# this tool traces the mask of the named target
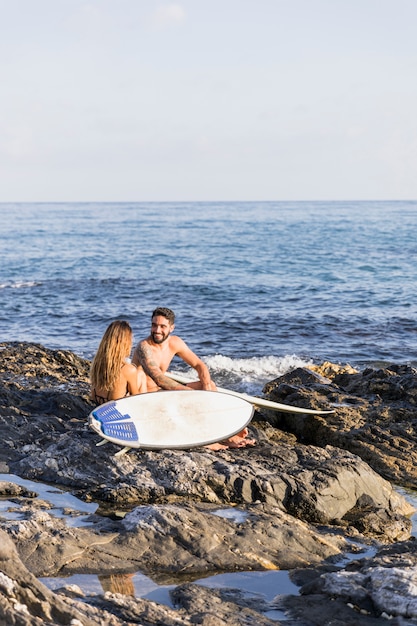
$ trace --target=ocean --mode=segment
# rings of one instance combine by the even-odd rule
[[[259,395],[265,383],[299,365],[328,360],[360,369],[391,362],[417,364],[417,285],[416,281],[417,225],[417,201],[385,202],[306,202],[112,203],[0,204],[0,342],[19,341],[39,343],[51,349],[65,349],[87,358],[93,357],[106,326],[116,318],[130,321],[137,341],[148,334],[152,310],[158,305],[171,307],[177,314],[176,331],[207,364],[217,385]],[[229,586],[267,594],[298,592],[284,570],[219,575],[199,582],[216,586]],[[135,594],[169,604],[168,591],[138,572],[134,576]],[[88,592],[102,592],[97,576],[81,575],[68,579],[42,579],[52,589],[74,582]],[[55,486],[46,497],[57,507]],[[285,618],[277,612],[271,619]]]
[[[108,324],[116,318],[130,321],[137,341],[149,333],[151,313],[156,306],[168,306],[176,312],[176,331],[209,366],[213,377],[219,385],[259,394],[264,383],[299,365],[327,360],[361,369],[391,362],[417,364],[417,201],[310,202],[64,203],[0,203],[1,274],[0,279],[0,341],[24,341],[38,343],[53,349],[67,349],[91,359]]]

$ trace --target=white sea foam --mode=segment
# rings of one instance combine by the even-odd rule
[[[218,354],[213,356],[205,357],[204,360],[210,370],[211,376],[218,386],[229,388],[252,394],[259,394],[266,383],[282,375],[299,367],[305,367],[312,364],[313,362],[294,355],[287,355],[280,357],[272,355],[270,356],[246,358],[232,358]],[[190,378],[196,377],[190,375]]]
[[[282,357],[274,356],[270,356],[235,359],[218,354],[205,359],[207,366],[214,372],[226,372],[238,374],[242,379],[249,382],[255,379],[268,379],[280,376],[298,367],[302,367],[312,363],[295,355],[286,355]]]
[[[36,281],[14,281],[16,282],[12,282],[0,283],[0,289],[10,288],[11,289],[18,289],[22,288],[33,287],[39,285],[40,283]]]

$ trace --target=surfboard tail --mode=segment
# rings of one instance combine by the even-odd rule
[[[266,408],[277,411],[284,412],[301,414],[322,415],[335,413],[335,410],[324,410],[308,409],[271,401],[220,387],[217,387],[217,391],[221,393],[225,393],[237,396],[251,403],[255,406]],[[174,380],[183,384],[186,384],[193,381],[182,375],[170,371],[165,373],[165,375]]]

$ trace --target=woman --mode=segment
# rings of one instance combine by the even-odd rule
[[[116,400],[126,396],[147,392],[145,372],[127,361],[131,353],[133,338],[133,333],[128,321],[114,321],[109,325],[102,338],[97,352],[92,362],[90,371],[91,391],[91,399],[99,405],[110,400]]]

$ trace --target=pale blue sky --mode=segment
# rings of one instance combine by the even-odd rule
[[[417,199],[417,0],[177,0],[0,0],[0,201],[95,201]]]

